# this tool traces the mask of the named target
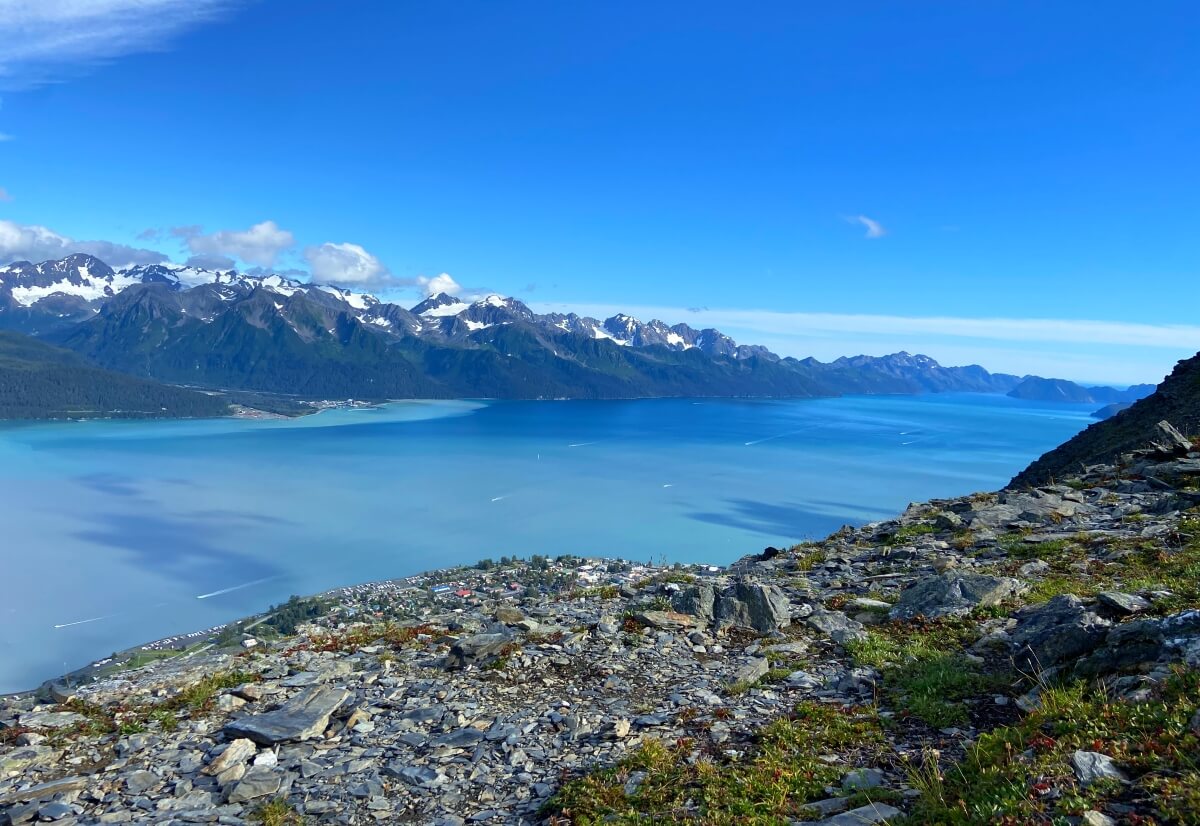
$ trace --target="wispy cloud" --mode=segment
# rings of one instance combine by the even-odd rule
[[[943,316],[903,316],[866,314],[798,313],[760,310],[654,307],[620,307],[616,305],[571,305],[576,312],[605,315],[624,311],[640,317],[685,320],[692,326],[724,326],[759,330],[765,333],[809,337],[833,333],[931,335],[1000,341],[1093,343],[1132,346],[1200,349],[1200,325],[1161,325],[1093,320],[1047,319],[977,318]]]
[[[0,187],[0,202],[5,202],[10,201],[13,199],[4,187]]]
[[[763,344],[783,355],[826,359],[848,354],[865,353],[877,355],[902,349],[923,352],[947,364],[981,363],[990,370],[1047,375],[1090,381],[1158,381],[1176,360],[1200,351],[1200,326],[1132,323],[1100,320],[984,318],[785,312],[758,310],[579,304],[536,304],[538,311],[572,312],[603,318],[622,311],[643,319],[660,318],[670,323],[683,321],[696,328],[715,327],[746,343]]]
[[[850,223],[860,225],[866,229],[865,237],[869,239],[875,239],[880,238],[887,234],[886,230],[879,222],[864,215],[846,216],[845,220]]]
[[[245,0],[0,0],[0,88],[15,90],[33,87],[81,73],[89,68],[131,53],[164,50],[181,33],[212,20]]]

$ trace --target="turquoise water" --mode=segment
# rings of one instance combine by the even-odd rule
[[[911,501],[997,488],[1033,458],[1086,426],[1091,406],[1041,405],[991,395],[936,395],[805,400],[654,400],[587,402],[408,402],[379,409],[330,411],[295,421],[104,422],[0,425],[0,559],[5,597],[0,609],[0,692],[18,690],[139,642],[219,624],[298,594],[504,555],[573,553],[723,563],[764,547],[824,536],[842,525],[890,517]]]

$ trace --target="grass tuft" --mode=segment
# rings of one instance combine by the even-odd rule
[[[302,826],[307,820],[282,798],[277,798],[261,804],[250,813],[248,818],[251,822],[261,824],[261,826]]]

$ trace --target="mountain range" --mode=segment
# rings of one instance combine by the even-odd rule
[[[471,302],[442,292],[408,309],[364,292],[297,281],[274,274],[259,275],[172,265],[135,266],[117,271],[90,255],[77,254],[58,260],[0,266],[0,329],[31,335],[74,352],[98,367],[169,384],[293,395],[303,398],[615,398],[661,396],[827,396],[845,394],[908,394],[951,391],[998,393],[1049,400],[1113,402],[1133,400],[1151,389],[1082,388],[1069,382],[988,372],[980,366],[946,367],[923,355],[854,356],[827,362],[781,357],[760,346],[740,344],[719,331],[618,315],[602,320],[564,313],[537,314],[518,299],[492,295]]]

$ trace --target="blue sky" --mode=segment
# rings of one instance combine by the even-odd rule
[[[307,272],[412,301],[442,272],[464,288],[514,294],[540,307],[625,308],[677,321],[714,323],[739,338],[797,356],[922,350],[946,363],[977,362],[996,370],[1119,382],[1156,381],[1179,359],[1200,349],[1195,307],[1200,259],[1200,100],[1200,14],[1183,1],[1138,8],[1122,2],[847,4],[688,2],[313,2],[309,0],[0,0],[0,261],[79,247],[134,261],[157,257]]]

